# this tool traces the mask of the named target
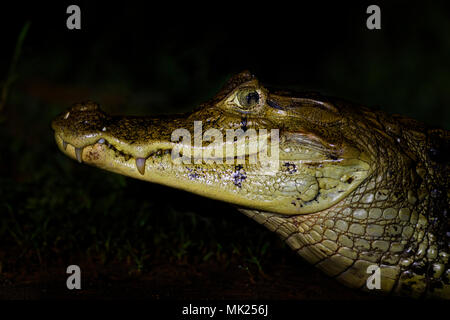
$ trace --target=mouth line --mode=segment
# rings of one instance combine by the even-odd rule
[[[140,175],[145,175],[146,161],[151,158],[159,158],[171,154],[175,147],[169,147],[168,145],[162,148],[158,146],[153,149],[150,149],[145,157],[140,157],[128,152],[121,150],[116,146],[105,138],[101,138],[94,142],[86,144],[80,147],[77,147],[73,144],[63,139],[60,134],[54,134],[60,141],[62,148],[65,153],[71,153],[66,150],[69,145],[73,148],[76,160],[80,163],[83,163],[83,151],[86,147],[90,147],[94,148],[97,144],[106,147],[113,152],[116,158],[122,158],[126,163],[132,158]],[[216,161],[220,159],[228,165],[239,164],[244,164],[240,162],[237,162],[243,160],[245,164],[250,164],[249,159],[258,155],[258,153],[254,154],[245,153],[244,155],[234,155],[234,157],[228,157],[218,158],[214,157],[201,158],[203,162],[207,163],[210,161]],[[308,160],[292,161],[301,164],[311,166],[319,166],[325,162],[339,162],[344,159],[334,158],[332,159]],[[199,159],[194,156],[191,160],[194,165],[199,163],[195,162]],[[182,152],[180,154],[182,159],[184,159]],[[289,161],[283,159],[279,159],[279,161]],[[233,160],[233,163],[228,161]]]
[[[143,175],[145,172],[145,163],[147,159],[157,157],[161,157],[165,155],[170,154],[173,150],[173,148],[155,148],[148,156],[144,157],[137,157],[134,155],[120,150],[112,144],[108,142],[108,140],[101,138],[95,142],[91,144],[87,144],[82,147],[77,147],[58,136],[61,141],[64,151],[66,151],[69,145],[74,149],[75,153],[76,159],[79,163],[83,163],[82,156],[84,148],[88,147],[92,147],[98,144],[106,146],[110,150],[112,150],[117,158],[122,158],[126,161],[133,159],[135,160],[138,171]],[[231,160],[235,161],[238,160],[243,160],[248,164],[250,156],[256,156],[258,153],[254,154],[246,154],[243,156],[235,156],[232,158],[228,157],[222,158],[211,157],[205,158],[199,158],[206,162],[211,161],[217,161],[221,159],[225,163]],[[194,156],[192,159],[194,165],[198,159]],[[183,154],[179,153],[182,160],[184,159]]]
[[[83,163],[82,154],[83,156],[83,150],[87,147],[93,147],[98,144],[101,145],[106,146],[109,150],[113,151],[116,158],[122,158],[126,162],[133,158],[140,175],[144,175],[145,171],[146,162],[149,158],[153,158],[162,157],[169,154],[173,151],[173,148],[156,148],[149,153],[146,157],[137,157],[134,155],[120,150],[106,139],[102,138],[93,143],[87,144],[81,147],[77,147],[74,145],[66,141],[59,135],[56,136],[61,140],[61,144],[65,152],[67,152],[67,147],[70,145],[74,150],[76,159],[79,163]],[[213,157],[211,158],[201,158],[204,162],[211,161],[217,161],[218,158]],[[232,158],[223,158],[224,163],[231,159],[235,161],[238,159],[242,159],[242,156]],[[247,163],[249,162],[249,157],[253,155],[246,154],[244,158]],[[195,164],[196,159],[194,156],[192,159],[192,163]],[[184,158],[181,152],[181,159],[185,159]]]

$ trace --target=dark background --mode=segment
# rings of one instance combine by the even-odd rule
[[[435,126],[450,128],[450,28],[449,7],[439,2],[376,2],[381,8],[382,30],[368,30],[366,9],[372,2],[270,2],[216,2],[208,4],[172,3],[154,5],[128,1],[120,3],[83,1],[73,2],[62,1],[56,4],[45,3],[2,5],[0,16],[0,81],[7,80],[18,35],[27,21],[31,22],[20,56],[1,116],[0,137],[0,298],[112,298],[121,297],[163,299],[371,299],[378,298],[345,288],[320,273],[294,254],[276,236],[227,205],[167,188],[133,180],[79,164],[63,156],[54,145],[50,122],[53,117],[75,102],[88,99],[98,101],[108,113],[145,114],[187,111],[210,98],[232,74],[248,69],[269,85],[299,90],[312,90],[413,117]],[[83,290],[75,293],[65,289],[65,268],[70,264],[79,264],[83,271]],[[81,30],[68,30],[66,9],[72,3],[81,7]]]

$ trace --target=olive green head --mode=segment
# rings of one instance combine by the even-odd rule
[[[373,151],[367,147],[367,142],[356,137],[358,127],[370,125],[370,113],[363,109],[350,112],[346,105],[315,94],[296,95],[281,91],[270,91],[248,72],[243,72],[231,78],[219,93],[210,101],[201,105],[189,113],[170,116],[142,117],[108,115],[92,102],[78,104],[57,117],[52,124],[57,144],[63,153],[79,161],[111,171],[147,181],[164,184],[244,207],[285,214],[300,214],[321,211],[336,204],[358,186],[370,174]]]

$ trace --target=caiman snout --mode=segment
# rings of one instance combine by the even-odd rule
[[[93,102],[89,101],[88,102],[76,104],[63,113],[59,115],[56,119],[53,119],[52,126],[56,131],[56,127],[61,126],[65,126],[73,123],[75,119],[79,121],[84,121],[93,120],[97,118],[103,118],[105,115],[100,109],[99,105]],[[85,125],[88,122],[84,122]]]
[[[85,161],[89,163],[101,161],[105,156],[106,152],[112,152],[126,159],[133,159],[140,174],[144,174],[146,159],[151,156],[166,153],[173,148],[173,144],[170,140],[171,127],[167,124],[177,118],[161,117],[156,118],[148,117],[125,117],[111,116],[102,111],[97,103],[89,101],[77,104],[59,115],[51,124],[55,132],[55,139],[62,152],[81,162]]]
[[[80,103],[75,105],[55,118],[52,123],[52,127],[65,141],[70,140],[75,146],[80,147],[87,142],[85,142],[84,138],[90,135],[98,135],[105,125],[107,117],[105,113],[101,111],[98,105],[92,102],[88,102],[84,103]],[[77,143],[77,138],[83,135],[83,139]]]
[[[86,102],[77,104],[70,108],[69,111],[78,112],[95,111],[100,109],[98,105],[95,102],[89,101]]]

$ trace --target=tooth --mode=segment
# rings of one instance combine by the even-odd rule
[[[141,175],[144,175],[145,169],[145,165],[146,159],[144,158],[136,158],[136,166]]]
[[[67,146],[68,143],[63,140],[62,143],[64,150],[66,150]]]
[[[82,163],[82,156],[83,148],[75,148],[75,151],[76,157],[79,163]]]
[[[105,143],[105,139],[102,138],[98,140],[98,143],[102,144]]]

